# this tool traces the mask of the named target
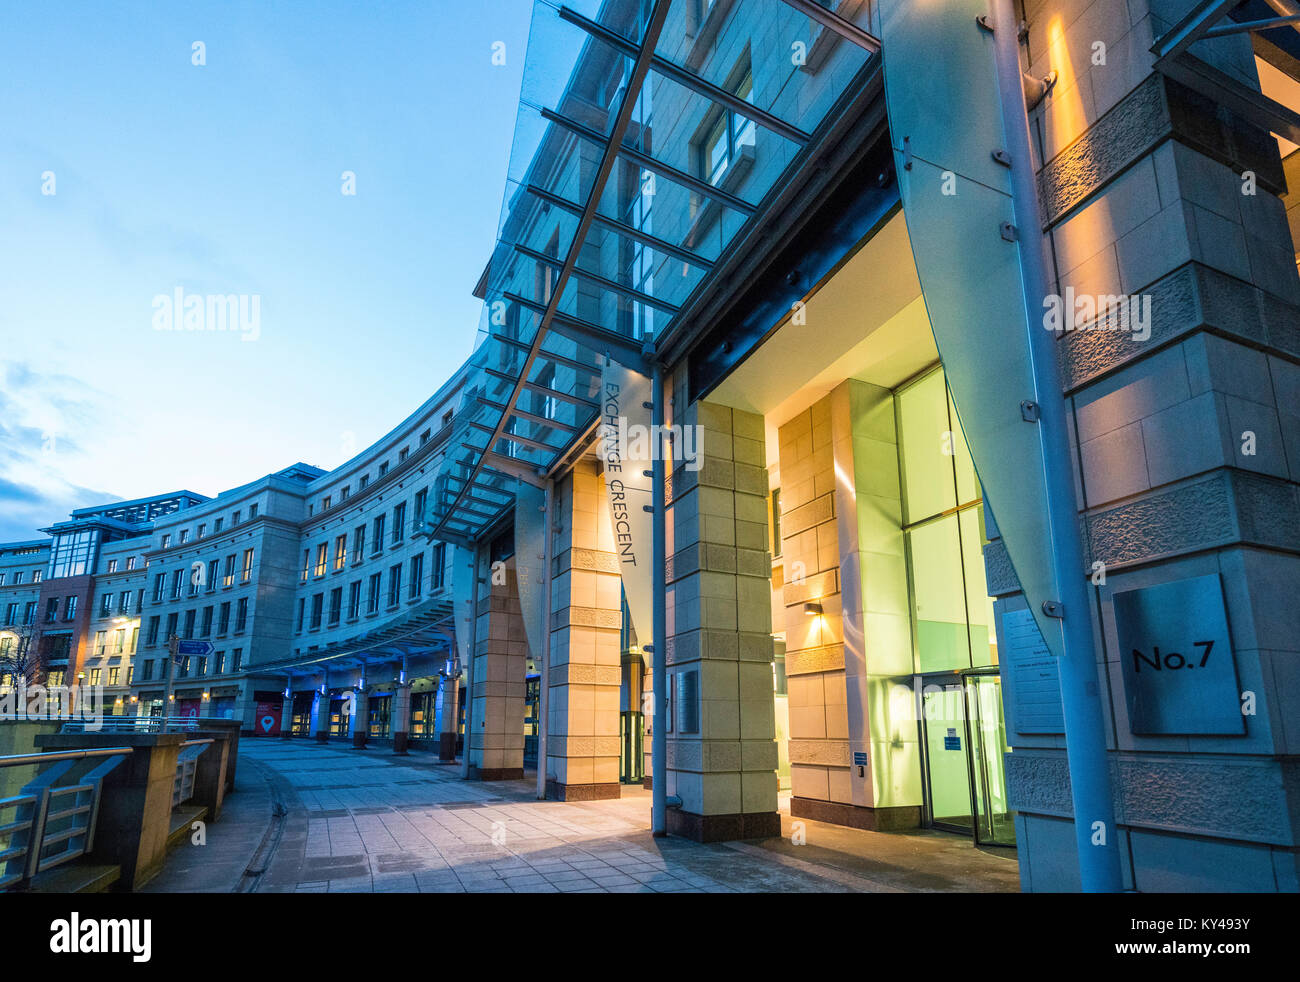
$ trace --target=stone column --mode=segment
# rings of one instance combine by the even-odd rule
[[[439,736],[439,760],[445,762],[453,762],[456,758],[457,733],[459,709],[459,676],[443,677],[440,682],[442,689],[441,698],[442,702],[441,717],[442,724]]]
[[[287,682],[284,696],[282,704],[282,712],[280,732],[280,737],[286,739],[291,736],[293,711],[293,699],[292,682]]]
[[[527,646],[517,589],[514,557],[489,567],[485,583],[480,585],[473,679],[472,733],[466,733],[466,752],[470,754],[471,776],[484,780],[522,779],[523,775],[523,723],[525,707]]]
[[[396,686],[392,701],[390,727],[393,739],[393,750],[395,754],[406,755],[408,746],[411,697],[411,682],[404,674],[405,681]]]
[[[777,795],[770,562],[767,544],[765,438],[762,417],[706,402],[694,402],[684,412],[675,404],[673,423],[700,427],[692,433],[699,456],[693,462],[674,458],[668,523],[667,614],[667,680],[652,680],[670,687],[670,720],[653,720],[655,726],[668,724],[667,794],[681,796],[682,807],[668,810],[668,831],[704,842],[780,835]],[[674,450],[677,458],[684,457],[685,445]],[[677,390],[683,375],[673,378]]]
[[[790,700],[791,815],[868,829],[897,829],[919,825],[921,801],[918,732],[905,681],[913,672],[906,564],[903,541],[897,441],[891,391],[849,379],[779,428],[784,582],[782,587]],[[889,718],[891,706],[907,709],[897,720]]]
[[[315,740],[323,743],[328,741],[330,722],[329,715],[331,702],[327,674],[322,681],[321,690],[318,694],[318,701],[316,709],[316,725]]]
[[[561,529],[556,535],[552,591],[547,754],[548,796],[563,800],[593,800],[619,797],[619,730],[621,581],[603,475],[595,458],[582,458],[556,489],[556,515]]]
[[[353,747],[357,749],[364,749],[368,739],[369,713],[369,685],[357,686],[355,690],[352,732]]]

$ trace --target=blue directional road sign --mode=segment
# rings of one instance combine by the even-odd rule
[[[214,651],[214,647],[212,643],[206,641],[188,640],[180,640],[177,644],[177,656],[200,656],[211,655]]]

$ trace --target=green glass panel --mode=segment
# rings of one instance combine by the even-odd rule
[[[917,672],[928,672],[970,668],[970,654],[958,516],[953,515],[907,532],[913,595],[913,614],[916,627]]]
[[[954,439],[949,418],[943,372],[936,371],[902,391],[898,398],[906,522],[913,523],[951,509],[957,504],[953,481],[952,452]]]
[[[932,819],[935,823],[974,830],[971,799],[968,740],[965,723],[965,704],[963,687],[958,683],[943,685],[926,685],[922,695]]]
[[[987,594],[983,550],[985,539],[982,507],[975,507],[961,511],[958,516],[960,531],[972,665],[978,667],[997,664],[996,633],[993,628],[991,602]]]

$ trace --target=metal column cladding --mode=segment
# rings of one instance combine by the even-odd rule
[[[514,521],[516,578],[526,638],[539,666],[544,664],[548,648],[545,582],[546,542],[546,490],[521,482],[516,490]]]
[[[1058,663],[1081,883],[1084,891],[1114,891],[1122,886],[1105,732],[1067,431],[1068,423],[1053,340],[1042,327],[1042,305],[1048,292],[1039,210],[1026,121],[1015,12],[1009,0],[950,0],[941,4],[893,0],[881,9],[886,101],[905,217],[931,326],[980,482],[1039,630]]]

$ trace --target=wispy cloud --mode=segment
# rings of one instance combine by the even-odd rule
[[[22,363],[8,363],[0,367],[4,384],[0,385],[0,491],[0,541],[38,538],[38,527],[63,519],[71,509],[114,499],[118,496],[87,488],[76,476],[86,465],[84,446],[95,443],[97,430],[106,422],[107,397],[85,382],[65,375],[39,372]]]

